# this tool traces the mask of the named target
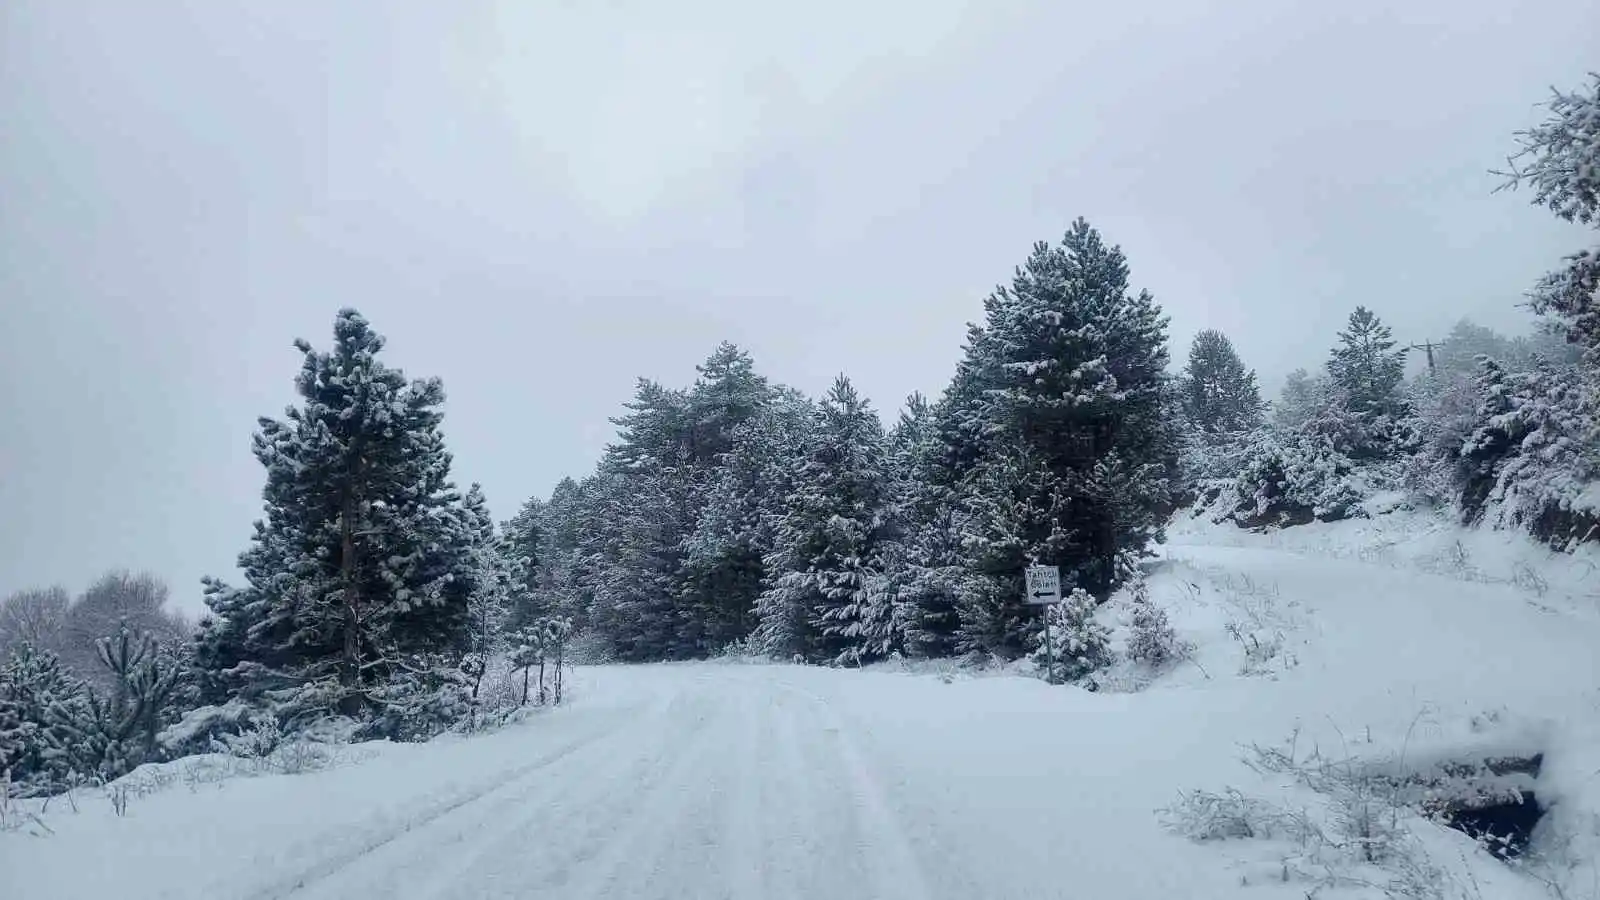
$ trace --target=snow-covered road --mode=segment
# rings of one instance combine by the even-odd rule
[[[1600,630],[1591,619],[1538,608],[1501,587],[1276,551],[1175,546],[1156,584],[1182,630],[1200,644],[1197,660],[1140,693],[1093,693],[1015,677],[965,677],[729,663],[579,668],[571,704],[493,734],[413,745],[369,745],[332,770],[206,782],[184,778],[186,760],[167,764],[168,784],[131,800],[125,818],[113,815],[102,793],[85,792],[75,815],[58,799],[46,819],[54,836],[0,835],[0,897],[9,898],[453,898],[770,898],[774,900],[1233,897],[1248,880],[1255,898],[1302,898],[1308,886],[1276,883],[1279,863],[1241,843],[1199,845],[1164,830],[1155,811],[1185,789],[1239,784],[1276,792],[1240,764],[1240,744],[1278,742],[1298,728],[1307,743],[1426,748],[1460,739],[1470,715],[1503,708],[1518,718],[1560,723],[1593,706]],[[1240,675],[1240,645],[1221,626],[1248,612],[1282,627],[1289,664],[1270,677]],[[1549,744],[1551,777],[1583,765]],[[1505,884],[1494,896],[1521,897],[1521,885]],[[1481,878],[1511,877],[1485,862]]]
[[[866,760],[852,732],[826,701],[773,676],[776,670],[690,667],[657,669],[635,682],[641,702],[597,713],[578,727],[583,734],[489,777],[494,789],[465,794],[464,801],[396,829],[379,830],[262,893],[266,897],[600,897],[769,898],[936,896],[923,879],[924,865],[892,803],[884,772]],[[528,730],[529,746],[543,744]]]

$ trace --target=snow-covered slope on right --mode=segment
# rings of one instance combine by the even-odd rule
[[[1139,706],[1161,694],[1226,722],[1239,746],[1237,774],[1183,788],[1162,815],[1175,831],[1212,846],[1238,867],[1241,884],[1295,883],[1321,897],[1386,894],[1427,897],[1600,896],[1600,656],[1600,554],[1592,546],[1575,554],[1554,553],[1521,534],[1459,527],[1439,515],[1398,509],[1362,518],[1257,533],[1180,514],[1148,579],[1150,595],[1193,649],[1189,658],[1157,674],[1125,661],[1101,678],[1105,691],[1140,691]],[[1120,642],[1130,633],[1131,607],[1124,598],[1104,609]],[[1209,739],[1175,732],[1160,736],[1177,755]]]

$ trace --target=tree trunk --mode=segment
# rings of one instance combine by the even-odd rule
[[[361,621],[361,599],[358,585],[357,546],[355,536],[357,508],[356,485],[361,475],[362,467],[358,456],[351,484],[346,484],[341,501],[340,522],[341,555],[340,564],[340,585],[345,611],[341,679],[345,692],[340,702],[340,712],[353,718],[359,714],[362,706],[360,637]]]
[[[562,683],[563,679],[562,674],[564,658],[564,643],[557,651],[555,666],[554,702],[558,706],[562,701]]]

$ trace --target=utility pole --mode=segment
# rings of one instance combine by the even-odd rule
[[[1422,349],[1426,351],[1427,363],[1431,375],[1435,370],[1435,359],[1434,352],[1436,348],[1442,348],[1444,341],[1434,342],[1430,340],[1419,344],[1409,345],[1407,349]]]

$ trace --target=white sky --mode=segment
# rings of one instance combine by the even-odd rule
[[[935,395],[950,375],[967,321],[1038,239],[1054,240],[1081,213],[1129,253],[1136,285],[1150,288],[1172,315],[1176,358],[1199,328],[1221,327],[1270,386],[1295,365],[1318,366],[1351,307],[1370,305],[1407,341],[1439,336],[1462,314],[1508,330],[1526,327],[1518,293],[1580,239],[1489,176],[1550,86],[1574,87],[1594,65],[1600,8],[1590,0],[1536,2],[1156,3],[914,2],[774,4],[627,0],[420,3],[364,4],[13,0],[0,8],[0,592],[56,581],[76,591],[108,566],[149,569],[167,578],[184,608],[197,610],[201,573],[229,574],[259,511],[260,470],[248,451],[256,416],[277,415],[292,396],[296,335],[326,347],[337,307],[356,305],[390,338],[390,358],[414,376],[442,376],[458,481],[483,481],[497,515],[592,465],[639,374],[682,385],[722,338],[747,346],[767,376],[818,393],[842,370],[887,413],[912,389]]]

